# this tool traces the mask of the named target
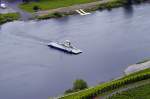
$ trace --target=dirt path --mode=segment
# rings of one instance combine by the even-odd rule
[[[56,12],[65,13],[76,13],[75,10],[80,9],[88,9],[96,7],[98,7],[96,6],[102,3],[104,3],[109,1],[111,0],[100,0],[100,1],[89,3],[76,5],[67,7],[65,7],[54,9],[43,11],[39,11],[35,13],[36,15],[41,16]]]

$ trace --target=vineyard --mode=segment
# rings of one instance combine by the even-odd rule
[[[123,77],[119,79],[104,83],[94,87],[92,87],[88,89],[84,90],[71,94],[69,94],[65,96],[58,98],[61,99],[92,99],[97,96],[99,96],[99,95],[112,90],[116,89],[129,84],[143,80],[148,79],[150,78],[150,69],[148,69],[141,71],[124,77]]]
[[[146,84],[142,86],[127,90],[128,91],[124,91],[120,93],[115,94],[112,96],[107,98],[110,99],[149,99],[150,97],[150,93],[149,95],[150,91],[150,83],[149,83],[147,84]]]

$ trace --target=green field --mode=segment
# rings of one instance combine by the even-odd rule
[[[135,88],[131,89],[130,89],[127,91],[122,92],[113,96],[107,99],[150,99],[150,83],[145,85]]]
[[[71,6],[73,5],[87,3],[97,1],[95,0],[40,0],[39,2],[35,2],[25,3],[21,4],[20,7],[21,8],[26,11],[30,12],[34,12],[33,7],[36,6],[37,6],[42,10],[56,9],[57,8]]]

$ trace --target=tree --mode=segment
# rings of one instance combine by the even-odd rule
[[[74,81],[73,84],[73,88],[69,89],[64,92],[66,94],[79,91],[83,89],[88,88],[88,86],[86,82],[87,81],[85,81],[81,79],[78,79]]]
[[[35,5],[33,8],[34,11],[38,11],[40,9],[39,6]]]
[[[88,86],[86,82],[87,81],[85,81],[81,79],[78,79],[74,81],[73,86],[73,90],[81,90],[87,88]]]

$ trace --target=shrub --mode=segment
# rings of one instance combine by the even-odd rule
[[[71,89],[69,89],[64,92],[65,94],[72,93],[74,91]]]
[[[19,19],[20,17],[19,13],[10,13],[6,14],[0,14],[0,24],[1,24],[15,20]]]
[[[41,10],[40,9],[40,7],[36,5],[33,7],[34,12],[35,11]]]
[[[42,16],[37,16],[37,19],[41,20],[46,19],[55,18],[59,18],[65,16],[65,14],[60,13],[56,12],[54,13]]]
[[[101,3],[99,6],[99,8],[100,10],[105,9],[111,10],[112,8],[119,7],[126,4],[127,1],[125,0],[113,0],[105,3]]]
[[[82,79],[78,79],[74,81],[73,86],[73,90],[80,90],[84,89],[88,87],[87,83],[83,80]]]

